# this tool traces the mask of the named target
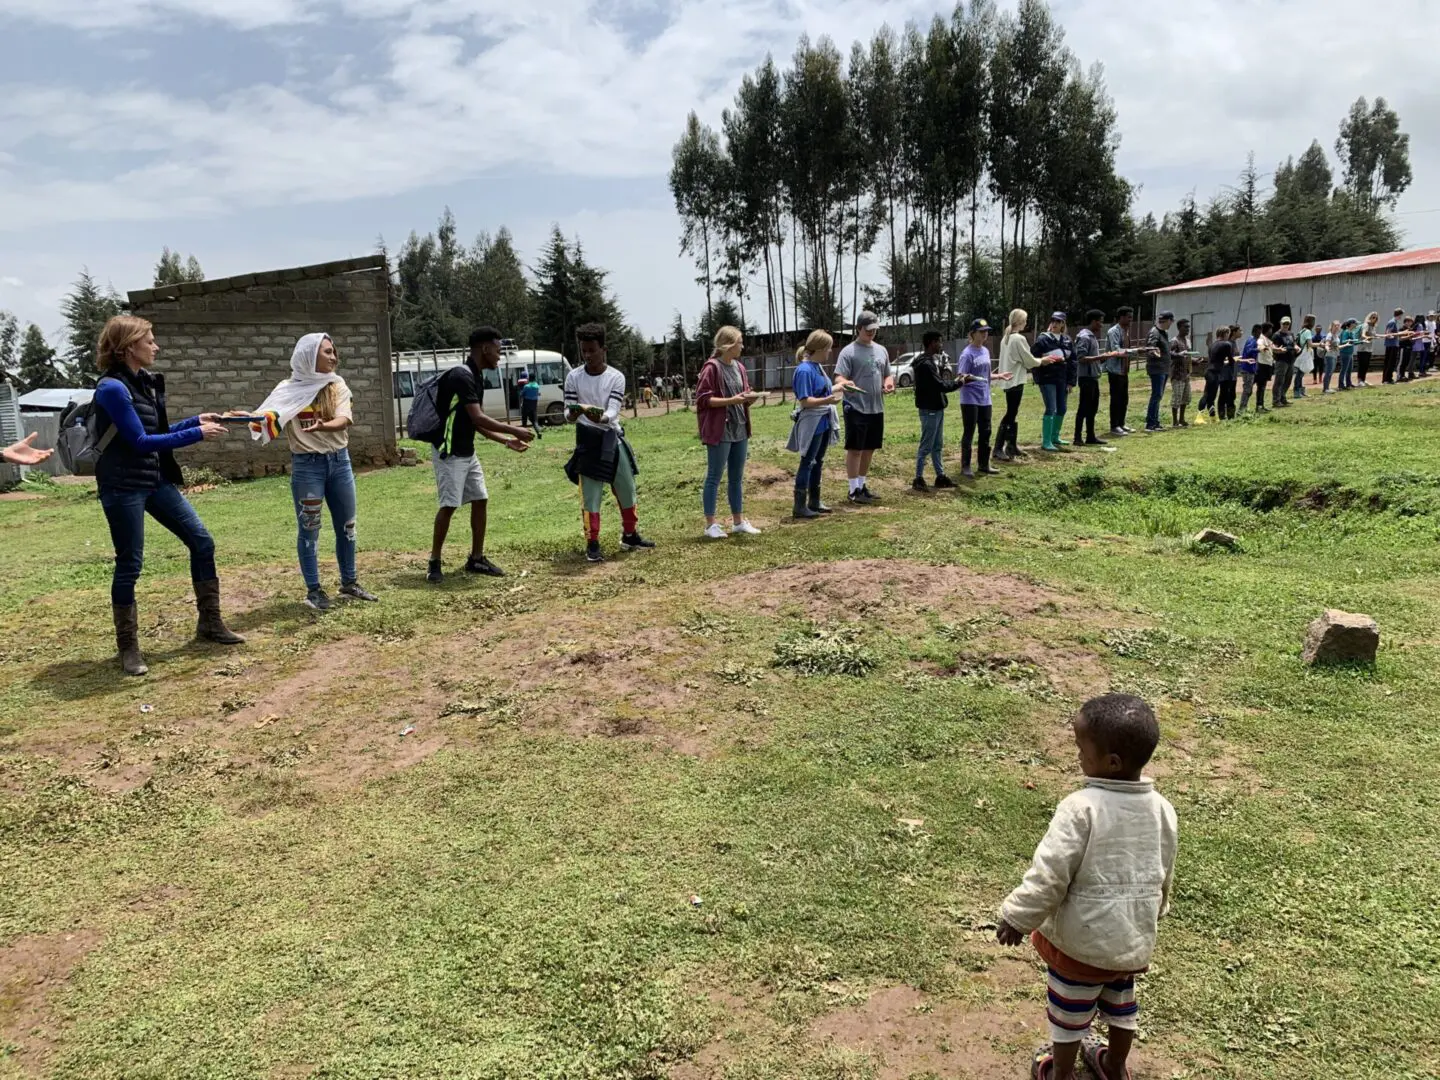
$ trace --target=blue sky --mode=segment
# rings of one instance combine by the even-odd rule
[[[0,305],[55,336],[62,325],[57,304],[82,266],[122,291],[146,286],[162,245],[197,255],[211,277],[363,254],[382,233],[393,249],[411,229],[427,230],[449,204],[466,239],[508,224],[526,261],[534,258],[553,221],[580,238],[595,261],[608,269],[622,306],[645,333],[658,336],[677,309],[691,316],[704,305],[691,265],[678,255],[678,228],[666,185],[669,151],[690,109],[715,124],[741,76],[770,51],[783,60],[801,33],[830,35],[844,51],[887,21],[896,27],[949,7],[929,0],[542,0],[526,10],[499,0],[0,0]],[[1440,106],[1432,62],[1406,63],[1352,35],[1316,35],[1317,28],[1357,26],[1352,6],[1336,0],[1155,0],[1142,8],[1125,0],[1060,0],[1053,5],[1081,62],[1103,61],[1121,121],[1120,170],[1141,187],[1136,209],[1164,212],[1190,189],[1203,201],[1232,180],[1253,148],[1264,171],[1318,137],[1328,150],[1340,118],[1358,94],[1387,96],[1411,133],[1416,182],[1397,210],[1408,247],[1440,244],[1440,152],[1428,130]],[[1374,29],[1426,26],[1430,0],[1372,0],[1363,24]],[[1261,71],[1242,41],[1272,43]]]

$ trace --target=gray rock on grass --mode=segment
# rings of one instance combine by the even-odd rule
[[[1214,545],[1232,549],[1237,546],[1238,542],[1236,537],[1228,533],[1212,528],[1205,528],[1195,535],[1194,542],[1201,545]]]
[[[1378,625],[1371,616],[1330,609],[1310,624],[1302,656],[1305,663],[1312,666],[1346,663],[1374,663],[1379,643]]]

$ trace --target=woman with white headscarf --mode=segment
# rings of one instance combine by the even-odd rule
[[[336,536],[336,552],[343,596],[372,602],[379,599],[358,585],[356,562],[356,488],[348,450],[348,429],[353,421],[350,389],[336,371],[340,359],[328,334],[311,333],[298,340],[291,357],[291,377],[279,383],[255,414],[265,416],[265,421],[251,425],[252,437],[266,444],[285,430],[292,453],[291,487],[298,524],[297,552],[307,591],[306,605],[321,612],[330,609],[332,603],[321,585],[318,561],[318,546],[324,505],[328,504]]]

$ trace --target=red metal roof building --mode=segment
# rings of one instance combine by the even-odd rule
[[[1173,292],[1181,290],[1239,285],[1247,281],[1251,284],[1297,280],[1328,276],[1440,265],[1440,247],[1428,248],[1306,263],[1277,265],[1230,272],[1150,291],[1150,293]]]
[[[1206,341],[1216,326],[1235,323],[1247,329],[1256,323],[1275,322],[1289,314],[1298,326],[1303,316],[1312,313],[1324,326],[1334,319],[1363,318],[1373,310],[1387,320],[1397,306],[1407,312],[1434,312],[1440,305],[1440,246],[1422,249],[1308,263],[1258,267],[1186,282],[1150,291],[1155,311],[1168,310],[1191,321],[1193,341]]]

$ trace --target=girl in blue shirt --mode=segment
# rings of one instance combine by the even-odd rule
[[[834,407],[841,402],[843,394],[835,392],[831,381],[820,367],[820,359],[828,359],[833,343],[832,336],[821,330],[814,330],[796,354],[797,365],[793,374],[792,387],[797,405],[787,449],[802,455],[795,481],[793,515],[796,519],[809,519],[833,512],[821,501],[820,492],[824,455],[839,426]]]

